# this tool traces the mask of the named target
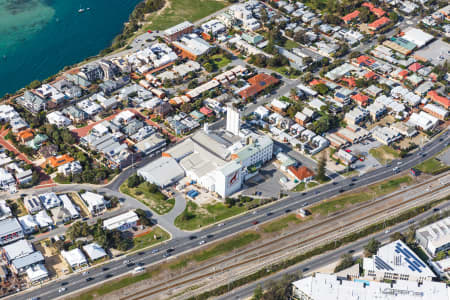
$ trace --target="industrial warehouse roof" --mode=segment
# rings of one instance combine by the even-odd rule
[[[314,277],[307,277],[292,283],[294,287],[294,294],[305,294],[309,299],[322,300],[349,300],[353,299],[366,300],[380,299],[387,300],[431,299],[436,300],[447,300],[450,292],[445,283],[426,281],[420,284],[416,282],[401,280],[394,283],[388,283],[372,281],[357,280],[351,281],[347,280],[343,280],[335,275],[316,273]]]
[[[168,157],[162,156],[162,157],[148,164],[144,168],[139,169],[138,173],[142,176],[148,181],[162,187],[169,185],[182,178],[185,174],[183,169],[178,164],[174,158]]]

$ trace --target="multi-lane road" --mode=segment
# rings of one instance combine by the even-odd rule
[[[287,210],[293,211],[302,207],[307,203],[309,205],[332,197],[349,190],[359,188],[390,177],[399,172],[404,171],[433,156],[446,147],[450,143],[447,129],[446,131],[419,150],[401,160],[395,160],[388,165],[367,173],[360,177],[348,178],[325,185],[308,192],[294,195],[259,209],[254,213],[248,213],[229,220],[223,224],[211,226],[192,234],[199,238],[192,240],[187,236],[174,238],[163,245],[156,247],[159,251],[153,254],[151,249],[142,251],[136,254],[125,257],[120,257],[100,267],[89,270],[89,274],[85,275],[79,273],[73,274],[64,279],[55,280],[35,289],[11,296],[11,299],[27,299],[33,297],[40,297],[40,299],[53,299],[64,296],[73,292],[78,292],[82,289],[129,272],[138,264],[146,265],[167,260],[165,254],[171,248],[171,256],[190,251],[199,246],[198,241],[204,239],[208,242],[222,239],[235,233],[255,226],[254,221],[265,222],[285,214]],[[126,259],[132,260],[134,264],[124,265]],[[65,287],[64,291],[59,292],[61,287]]]

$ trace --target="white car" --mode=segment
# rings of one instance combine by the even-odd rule
[[[206,241],[205,240],[201,240],[199,243],[199,245],[202,245],[206,243]]]
[[[65,287],[60,287],[62,288],[59,288],[58,292],[61,293],[67,290],[66,289]]]

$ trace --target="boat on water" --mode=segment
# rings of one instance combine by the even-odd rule
[[[80,8],[78,11],[78,13],[83,13],[85,10],[86,9]]]

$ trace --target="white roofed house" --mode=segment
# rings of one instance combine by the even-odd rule
[[[0,200],[0,220],[6,219],[11,217],[12,216],[12,212],[6,201],[7,200]]]
[[[388,145],[402,138],[402,135],[397,131],[389,127],[375,126],[377,127],[373,128],[371,132],[373,137],[383,144]]]
[[[289,107],[290,103],[278,100],[279,99],[274,99],[271,103],[270,105],[272,109],[273,110],[280,113],[283,112]]]
[[[60,173],[64,175],[65,176],[81,173],[83,170],[82,166],[79,161],[72,161],[74,162],[69,162],[65,164],[58,166],[57,171],[57,173]]]
[[[83,194],[80,195],[84,202],[86,203],[89,210],[92,215],[96,214],[106,210],[106,202],[103,196],[103,195],[98,194],[94,193],[88,191]]]
[[[104,220],[103,223],[104,228],[108,229],[109,230],[114,230],[125,231],[133,227],[135,227],[139,225],[139,217],[134,211],[130,211],[125,213],[124,213],[108,219]]]
[[[50,209],[61,205],[61,201],[57,195],[55,193],[52,192],[48,193],[42,194],[38,196],[40,200],[43,204],[45,208],[46,209]]]
[[[419,128],[425,131],[431,130],[437,126],[439,122],[439,119],[423,111],[418,112],[420,113],[412,113],[407,123],[411,125]]]
[[[62,204],[64,208],[67,212],[71,219],[76,219],[80,217],[80,214],[78,208],[71,200],[67,194],[64,194],[59,196],[62,202]]]
[[[75,249],[68,251],[61,251],[61,254],[68,264],[72,269],[77,269],[84,266],[88,265],[88,261],[83,253],[79,248],[75,248]]]
[[[107,253],[105,251],[101,246],[94,242],[94,243],[89,244],[85,245],[82,247],[83,251],[87,254],[88,258],[93,262],[102,258],[107,257]]]
[[[270,112],[268,109],[262,106],[258,106],[254,112],[254,114],[258,116],[261,119],[263,119],[269,116]]]
[[[39,225],[35,219],[36,218],[32,215],[28,214],[29,215],[22,216],[18,218],[19,221],[21,226],[22,226],[24,233],[25,234],[31,234],[39,230]]]
[[[24,205],[28,212],[28,213],[33,214],[43,209],[42,203],[41,202],[38,196],[34,195],[28,195],[24,197]]]
[[[3,168],[0,168],[0,188],[3,190],[7,190],[11,187],[16,185],[16,181],[13,176],[13,175]]]
[[[61,128],[62,127],[66,127],[70,125],[71,124],[71,120],[65,116],[59,111],[55,111],[53,112],[52,112],[47,115],[47,119],[49,123]]]
[[[41,229],[49,228],[50,227],[54,225],[54,220],[50,217],[46,211],[47,210],[41,210],[34,216],[36,221]]]

